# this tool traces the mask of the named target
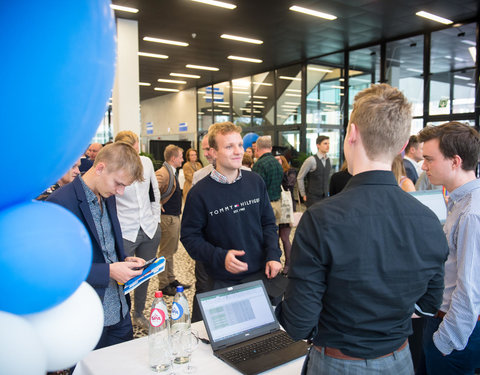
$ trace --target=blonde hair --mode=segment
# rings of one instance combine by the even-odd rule
[[[241,134],[241,127],[237,126],[230,122],[224,122],[220,123],[216,123],[210,126],[208,133],[209,148],[210,147],[211,147],[218,151],[218,146],[216,142],[216,138],[217,134],[221,134],[223,135],[235,132]]]
[[[183,149],[178,146],[171,144],[167,146],[164,151],[164,158],[167,162],[173,158],[174,157],[179,156],[179,154],[183,153]]]
[[[130,146],[134,146],[139,140],[138,136],[133,132],[129,130],[124,130],[126,131],[120,131],[116,136],[114,140],[116,142],[123,142],[129,144]]]
[[[129,144],[122,142],[113,143],[103,147],[96,156],[93,166],[95,167],[100,162],[104,163],[109,172],[114,172],[120,170],[126,171],[132,179],[132,183],[136,181],[142,182],[144,180],[143,175],[143,166],[137,151]]]
[[[403,158],[401,154],[399,154],[393,159],[392,166],[392,171],[397,181],[398,183],[402,177],[406,176],[406,172],[403,161]]]
[[[388,156],[392,159],[397,155],[405,144],[409,137],[412,119],[411,112],[411,105],[401,91],[387,84],[376,84],[362,91],[356,95],[350,120],[350,124],[354,123],[359,130],[366,153],[369,159],[374,160],[377,156],[384,155]]]

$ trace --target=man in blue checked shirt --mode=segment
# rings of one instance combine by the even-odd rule
[[[480,367],[480,201],[480,180],[476,179],[475,171],[480,153],[480,134],[470,126],[456,122],[450,122],[436,127],[428,127],[422,130],[419,135],[420,142],[424,142],[424,163],[422,167],[432,184],[443,185],[449,191],[448,215],[444,228],[449,247],[449,253],[445,266],[445,287],[442,304],[436,316],[432,318],[427,318],[424,333],[424,350],[428,374],[474,374],[475,369]]]

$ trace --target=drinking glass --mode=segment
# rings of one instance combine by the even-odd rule
[[[188,357],[188,364],[184,371],[186,373],[192,373],[196,372],[196,367],[191,365],[191,358],[193,351],[197,348],[198,344],[198,333],[194,330],[188,330],[183,332],[182,339],[182,345],[183,349]]]

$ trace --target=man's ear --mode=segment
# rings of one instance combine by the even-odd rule
[[[352,144],[356,142],[358,138],[358,130],[357,126],[353,123],[351,123],[348,125],[346,137],[349,144]]]
[[[106,165],[102,162],[98,163],[95,167],[95,172],[98,176],[99,175],[106,169]]]
[[[455,155],[451,158],[452,162],[452,167],[455,168],[460,168],[461,170],[463,161],[462,159],[459,155]]]

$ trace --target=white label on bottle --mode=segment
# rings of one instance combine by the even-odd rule
[[[155,308],[151,310],[150,321],[151,326],[156,327],[158,327],[162,325],[165,321],[165,314],[161,309]]]
[[[183,314],[183,309],[181,305],[177,302],[173,302],[171,316],[173,320],[178,320]]]

